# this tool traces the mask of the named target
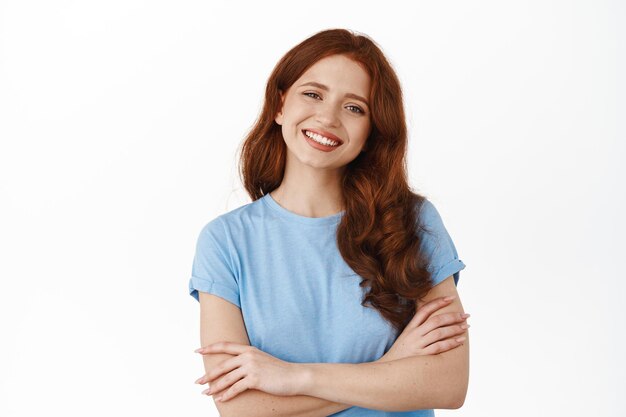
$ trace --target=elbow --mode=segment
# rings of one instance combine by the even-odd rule
[[[458,409],[462,407],[466,399],[469,382],[469,365],[464,365],[451,372],[451,377],[446,381],[444,386],[450,387],[445,403],[445,409]]]
[[[410,411],[427,408],[438,409],[458,409],[463,406],[466,398],[466,387],[462,390],[460,386],[458,390],[447,390],[439,392],[439,395],[430,397],[431,401],[427,401],[427,398],[423,397],[421,399],[419,395],[414,395],[412,399],[420,399],[416,404],[414,401],[411,407],[407,408],[388,410],[389,411]]]
[[[242,413],[242,410],[235,409],[237,408],[235,407],[225,407],[219,406],[219,408],[216,404],[216,408],[218,411],[218,415],[221,417],[239,417],[243,415],[249,416],[247,415],[253,415],[256,417],[260,417],[260,414],[256,413],[257,410],[254,410],[255,414],[249,414],[249,410],[245,412]]]
[[[457,409],[461,408],[464,404],[465,400],[465,396],[463,396],[455,399],[455,401],[451,403],[449,409]]]
[[[250,417],[259,417],[278,416],[283,414],[278,412],[272,407],[268,407],[267,400],[262,398],[270,395],[257,390],[251,389],[243,392],[225,402],[219,402],[213,401],[220,417],[239,417],[243,416]]]
[[[448,395],[448,396],[437,404],[434,405],[433,408],[440,409],[457,409],[461,408],[464,404],[465,400],[465,396],[452,395]]]
[[[236,415],[237,411],[231,405],[233,404],[227,404],[226,407],[223,403],[219,403],[214,400],[214,405],[217,410],[220,417],[233,417]]]
[[[464,387],[460,387],[459,392],[452,396],[450,396],[449,400],[450,400],[445,408],[448,409],[457,409],[461,408],[464,404],[466,398],[467,390],[467,385],[462,386]]]
[[[241,408],[239,402],[240,398],[235,397],[228,401],[224,403],[218,402],[213,399],[215,407],[217,410],[220,417],[235,417],[241,415]]]
[[[261,409],[257,407],[241,407],[240,404],[235,404],[234,402],[230,404],[226,403],[222,403],[216,402],[215,405],[217,410],[220,417],[239,417],[244,415],[254,417],[265,417]],[[236,400],[235,397],[228,402]]]
[[[445,389],[439,391],[438,402],[433,408],[444,409],[458,409],[463,406],[467,395],[468,387],[468,377],[462,378],[457,377],[453,380],[448,380],[444,385]]]

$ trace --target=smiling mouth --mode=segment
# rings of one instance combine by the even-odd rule
[[[332,141],[336,144],[327,144],[311,137],[307,133],[311,132],[303,133],[307,131],[304,129],[302,135],[304,140],[308,145],[317,150],[325,153],[329,153],[334,151],[340,148],[342,144],[337,141]]]
[[[342,144],[342,140],[337,140],[331,139],[317,133],[312,132],[305,129],[303,129],[302,132],[306,137],[321,145],[331,147],[336,147]]]

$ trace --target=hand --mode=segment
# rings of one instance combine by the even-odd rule
[[[256,389],[268,393],[280,396],[288,396],[297,395],[299,388],[304,382],[305,375],[298,364],[283,361],[252,346],[239,344],[232,342],[218,342],[199,349],[195,351],[202,354],[223,353],[237,355],[222,362],[195,382],[199,384],[209,383],[211,387],[202,394],[213,395],[225,391],[215,400],[224,402],[249,389]]]
[[[414,356],[438,354],[452,349],[461,345],[466,337],[455,338],[454,336],[464,333],[469,326],[465,320],[471,315],[457,312],[444,313],[432,316],[435,311],[448,305],[455,298],[440,297],[429,302],[419,308],[416,314],[407,325],[388,352],[376,362],[384,362]]]

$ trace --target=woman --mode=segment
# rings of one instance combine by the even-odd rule
[[[397,76],[378,47],[368,38],[340,29],[322,31],[295,46],[279,61],[268,81],[262,114],[242,145],[241,162],[242,182],[253,201],[214,219],[203,228],[198,239],[188,290],[201,303],[201,352],[207,373],[195,383],[211,385],[204,393],[213,395],[221,416],[279,415],[302,416],[349,416],[434,415],[433,408],[459,408],[467,391],[469,360],[466,317],[455,287],[463,265],[435,207],[424,197],[410,191],[404,168],[407,142],[401,90]]]

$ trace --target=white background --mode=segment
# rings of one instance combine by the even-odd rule
[[[438,416],[619,416],[625,369],[624,319],[625,149],[625,5],[616,1],[479,1],[361,2],[115,1],[12,1],[0,1],[0,415],[7,417],[50,415],[133,416],[217,415],[213,403],[193,381],[204,373],[199,354],[199,306],[187,290],[196,238],[202,226],[216,216],[250,201],[238,182],[236,152],[260,111],[266,80],[279,58],[297,43],[323,29],[341,27],[368,34],[379,44],[401,77],[410,136],[409,166],[412,185],[436,204],[465,264],[458,287],[466,311],[472,313],[470,387],[462,409],[437,411]]]

